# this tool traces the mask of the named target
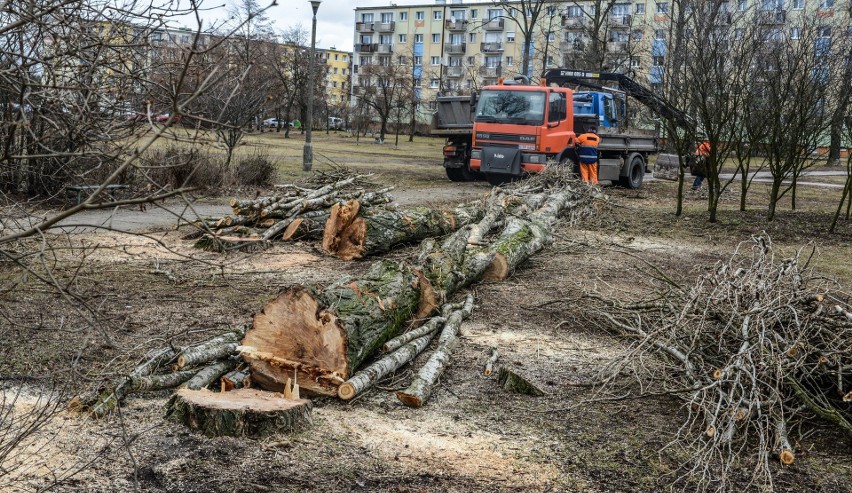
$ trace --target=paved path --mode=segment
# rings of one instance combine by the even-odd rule
[[[841,183],[828,183],[809,181],[802,181],[802,177],[830,177],[834,176],[845,177],[847,173],[845,170],[808,170],[801,173],[798,183],[798,185],[842,189],[845,185]],[[749,173],[749,175],[754,183],[772,183],[772,173],[765,171]],[[739,174],[727,173],[723,173],[719,176],[721,181],[725,181],[733,179],[733,181],[739,181],[741,178]],[[646,181],[654,181],[655,177],[646,175]],[[687,175],[687,181],[691,183],[692,180],[691,175]],[[792,180],[785,180],[783,184],[790,184]]]
[[[160,206],[149,205],[146,211],[142,211],[137,207],[125,207],[117,209],[86,211],[75,215],[59,223],[61,231],[77,233],[88,232],[104,228],[123,231],[130,231],[153,230],[172,227],[178,224],[179,220],[183,223],[190,222],[200,217],[217,217],[232,213],[232,208],[226,205],[194,204],[191,209],[184,204],[176,203],[172,203]]]

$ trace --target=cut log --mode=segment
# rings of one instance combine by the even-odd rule
[[[446,321],[445,317],[440,316],[433,317],[423,325],[391,339],[384,344],[382,349],[386,354],[394,351],[414,340],[433,333],[440,329]]]
[[[168,389],[177,387],[193,377],[197,371],[189,370],[156,375],[151,375],[131,378],[131,384],[125,393],[135,393]]]
[[[215,341],[186,349],[178,355],[176,368],[181,369],[194,366],[218,359],[226,357],[236,352],[238,336],[237,333]],[[228,341],[232,336],[235,340],[233,341]]]
[[[485,376],[490,376],[493,372],[493,366],[496,362],[499,357],[499,353],[496,348],[492,348],[491,355],[485,364],[485,368],[484,372]]]
[[[387,375],[395,371],[405,364],[411,361],[424,350],[435,335],[436,331],[432,331],[420,337],[416,338],[361,370],[348,380],[338,387],[338,395],[341,399],[350,400],[372,386]]]
[[[133,385],[133,380],[150,375],[160,368],[169,364],[177,356],[177,349],[169,347],[158,350],[148,354],[144,362],[136,367],[125,377],[121,377],[116,385],[101,394],[92,402],[87,399],[80,399],[79,405],[75,406],[88,411],[92,417],[102,417],[116,408]]]
[[[454,349],[458,342],[458,336],[463,320],[469,316],[473,308],[473,296],[468,296],[463,308],[455,311],[449,315],[440,336],[438,346],[419,372],[407,389],[396,393],[397,398],[406,406],[419,408],[429,399],[435,384],[448,365]]]
[[[253,325],[246,335],[239,350],[251,367],[253,381],[265,389],[279,391],[295,369],[302,389],[324,395],[337,395],[337,389],[368,356],[396,334],[410,317],[416,313],[420,302],[421,280],[412,269],[395,262],[383,261],[374,264],[363,278],[356,280],[345,278],[317,292],[298,287],[287,289],[265,306],[263,312],[255,316]]]
[[[292,431],[311,424],[311,402],[307,400],[288,400],[279,394],[250,389],[241,389],[228,392],[214,392],[203,390],[180,389],[171,398],[167,404],[166,417],[203,433],[208,436],[239,436],[262,437],[277,433]]]
[[[498,383],[501,388],[510,392],[535,396],[542,396],[546,394],[528,379],[509,369],[504,366],[500,368],[498,376]]]
[[[251,382],[250,373],[245,370],[234,370],[223,375],[220,380],[220,390],[223,392],[230,391],[242,388],[247,388],[251,386]]]
[[[235,361],[229,359],[219,361],[207,366],[196,372],[194,376],[185,383],[182,387],[194,390],[198,390],[207,387],[215,382],[219,381],[220,377],[234,369],[237,366]]]
[[[397,245],[421,242],[425,238],[442,236],[480,218],[483,210],[480,204],[461,206],[449,211],[443,211],[427,207],[410,208],[402,210],[363,210],[357,201],[350,201],[347,205],[339,207],[331,213],[332,220],[327,221],[323,239],[323,252],[347,261],[389,251]]]

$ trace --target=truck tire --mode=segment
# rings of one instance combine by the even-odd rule
[[[462,167],[456,168],[447,167],[445,169],[447,176],[451,181],[456,182],[465,182],[474,181],[475,179],[472,172],[465,166]]]
[[[641,155],[634,155],[628,166],[626,176],[620,177],[620,183],[623,187],[631,189],[636,189],[640,188],[643,182],[645,171],[645,164]]]

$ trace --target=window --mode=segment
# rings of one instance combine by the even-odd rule
[[[792,9],[795,10],[802,10],[804,7],[804,0],[793,0],[792,3]]]
[[[361,65],[364,66],[371,65],[372,63],[372,58],[369,56],[363,56],[359,59],[361,60]]]
[[[422,84],[422,79],[420,78],[414,78],[413,81],[414,86],[416,87],[420,87]]]
[[[441,64],[441,57],[439,56],[431,56],[430,61],[431,65],[436,66]]]
[[[652,58],[652,65],[655,66],[662,66],[664,63],[664,56],[655,56],[653,57]]]
[[[381,23],[389,23],[393,22],[393,13],[381,13]]]
[[[335,54],[334,57],[334,58],[336,62],[339,58],[339,54]]]
[[[609,34],[610,34],[610,41],[616,43],[627,43],[629,39],[629,35],[627,32],[623,31],[612,30]]]
[[[634,30],[632,33],[632,39],[636,41],[640,41],[643,39],[644,33],[642,30]]]
[[[399,20],[402,21],[407,21],[408,19],[408,12],[399,12]]]
[[[733,36],[735,40],[742,40],[744,36],[744,29],[742,28],[736,28],[735,30],[734,28]]]
[[[665,30],[662,29],[658,29],[654,31],[654,39],[659,40],[664,40],[666,39],[666,35]]]
[[[332,84],[333,87],[336,88],[337,88],[337,81],[333,81]]]
[[[338,68],[335,67],[333,70],[333,74],[336,75],[338,74]]]
[[[830,38],[831,36],[831,27],[829,26],[822,26],[817,29],[818,34],[818,37],[825,38]]]
[[[636,56],[632,56],[630,59],[630,64],[631,68],[637,68],[641,66],[641,61],[640,57]]]
[[[635,8],[634,10],[635,14],[644,14],[645,12],[645,4],[643,3],[637,3],[635,4]]]
[[[378,57],[378,65],[386,67],[390,66],[391,57],[389,56],[382,56]]]
[[[784,0],[762,0],[761,5],[761,11],[782,11],[783,7]]]
[[[367,23],[369,22],[373,22],[373,14],[371,13],[362,13],[361,16],[361,22]]]
[[[380,35],[379,38],[379,44],[386,45],[392,45],[393,41],[391,40],[393,39],[392,35],[388,34],[386,35]]]
[[[476,9],[471,9],[470,12],[470,19],[477,19],[478,17],[478,10]]]
[[[433,20],[441,20],[442,18],[442,11],[440,10],[434,10],[433,13]]]
[[[546,61],[546,65],[549,66],[553,66],[554,64],[553,58],[552,56],[548,56]]]
[[[405,65],[407,61],[407,57],[403,55],[402,55],[398,57],[398,64],[401,65]]]
[[[360,43],[363,44],[371,44],[372,42],[372,36],[370,35],[361,35],[360,38]]]
[[[506,65],[509,66],[513,66],[514,64],[514,60],[513,56],[507,56],[506,59]]]
[[[669,3],[667,2],[657,2],[656,5],[656,13],[659,14],[668,14],[669,10]]]
[[[463,10],[451,10],[451,19],[454,21],[460,21],[465,20],[465,11]]]
[[[348,56],[344,54],[342,58],[342,61],[347,61]]]
[[[567,101],[565,95],[561,93],[553,92],[549,94],[548,103],[549,103],[548,122],[557,122],[567,118]]]
[[[347,75],[347,69],[345,68],[343,69],[342,70],[342,75]]]
[[[468,38],[470,43],[475,43],[476,41],[476,34],[474,33],[469,33],[469,34]]]
[[[820,0],[819,7],[821,9],[829,9],[833,8],[834,4],[834,0]]]
[[[490,20],[502,17],[502,9],[488,9],[487,11],[488,19]]]
[[[616,4],[611,7],[610,14],[611,17],[622,18],[628,16],[630,13],[630,4]]]
[[[441,39],[441,35],[437,33],[433,33],[431,39],[432,43],[440,43]]]
[[[464,42],[464,34],[460,33],[454,33],[450,34],[450,44],[453,45],[462,45]]]
[[[439,86],[439,79],[435,78],[431,78],[430,81],[429,87],[432,88],[438,88]]]
[[[546,8],[546,12],[548,16],[552,17],[556,15],[556,7],[554,6],[549,6]]]
[[[415,20],[419,21],[423,21],[425,19],[425,15],[424,11],[416,11],[415,14]]]
[[[555,33],[552,31],[551,31],[547,33],[547,41],[551,42],[555,41]],[[507,35],[507,42],[509,42],[509,39]]]
[[[800,28],[798,27],[792,27],[790,33],[790,37],[791,39],[796,40],[800,38]]]
[[[468,65],[474,65],[475,63],[475,57],[473,56],[469,56],[468,58],[467,56],[467,61]]]
[[[744,12],[744,11],[748,10],[748,0],[738,0],[738,11]]]
[[[449,61],[448,65],[451,67],[461,67],[463,66],[461,57],[449,57]]]
[[[583,8],[577,5],[572,5],[567,7],[566,12],[566,16],[570,18],[579,18],[583,17]]]
[[[417,43],[423,43],[423,34],[415,34],[414,37],[414,42]]]
[[[413,59],[414,65],[417,66],[421,66],[422,64],[422,56],[414,56]]]
[[[569,31],[565,33],[565,40],[568,42],[576,42],[581,41],[584,37],[584,33],[582,32],[577,32]]]
[[[515,32],[511,31],[506,33],[506,42],[514,42],[515,40]],[[549,40],[552,41],[552,38],[549,37],[552,35],[552,31],[551,33],[548,33]]]
[[[485,59],[485,66],[490,68],[494,68],[498,67],[502,64],[500,63],[501,59],[499,56],[486,56]]]
[[[406,43],[407,41],[407,35],[405,34],[399,34],[398,39],[399,39],[399,43]]]

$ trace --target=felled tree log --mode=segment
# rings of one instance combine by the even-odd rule
[[[236,366],[236,362],[231,359],[218,361],[205,367],[196,372],[194,376],[185,383],[183,387],[193,390],[198,390],[207,387],[215,382],[219,381],[220,377],[233,370]]]
[[[493,367],[499,357],[499,353],[497,348],[492,348],[491,354],[485,365],[484,374],[486,376],[491,376],[493,372]]]
[[[220,390],[223,392],[230,391],[242,388],[247,388],[251,386],[251,380],[250,373],[245,370],[233,370],[222,376],[220,380]]]
[[[510,392],[524,394],[534,396],[543,396],[545,393],[538,387],[526,378],[515,372],[505,367],[501,367],[498,376],[498,384],[505,390]]]
[[[429,399],[436,381],[444,371],[450,360],[454,349],[458,342],[458,335],[462,322],[471,314],[473,307],[473,297],[469,296],[462,309],[454,311],[447,319],[439,339],[438,346],[419,372],[407,389],[396,393],[397,398],[405,405],[411,407],[420,407]]]
[[[394,351],[414,340],[433,333],[440,329],[446,321],[446,317],[437,316],[429,319],[426,323],[419,327],[395,337],[384,344],[382,349],[386,354]]]
[[[167,404],[166,417],[203,433],[208,436],[241,436],[262,437],[281,432],[288,432],[311,424],[311,402],[307,400],[293,400],[285,399],[279,394],[250,389],[241,389],[228,392],[213,392],[206,390],[179,389],[171,398]]]
[[[241,335],[235,332],[230,332],[217,337],[199,345],[184,349],[177,357],[177,363],[176,367],[180,369],[197,365],[225,357],[235,352],[237,344],[240,339]]]
[[[92,400],[81,396],[75,406],[88,411],[92,417],[101,417],[115,409],[133,386],[133,380],[150,375],[160,368],[165,366],[176,357],[178,351],[174,348],[163,348],[148,355],[143,363],[136,367],[126,376],[119,379],[118,383]]]
[[[333,205],[331,213],[331,220],[327,221],[322,244],[324,253],[346,260],[351,260],[385,252],[400,244],[421,242],[425,238],[442,236],[478,219],[484,213],[480,204],[468,205],[445,211],[427,207],[419,207],[400,210],[380,210],[363,211],[358,201],[354,200],[344,205]]]
[[[186,370],[157,375],[151,375],[132,378],[130,387],[126,391],[127,394],[132,393],[153,391],[167,389],[177,387],[193,377],[197,372],[193,370]]]
[[[374,264],[364,277],[356,280],[345,278],[317,292],[299,287],[286,289],[264,307],[263,312],[255,316],[252,328],[247,333],[239,350],[251,367],[253,381],[264,388],[279,391],[296,369],[296,378],[303,390],[325,395],[337,395],[337,389],[369,355],[397,333],[407,320],[418,313],[422,280],[414,270],[399,263],[383,261]]]

